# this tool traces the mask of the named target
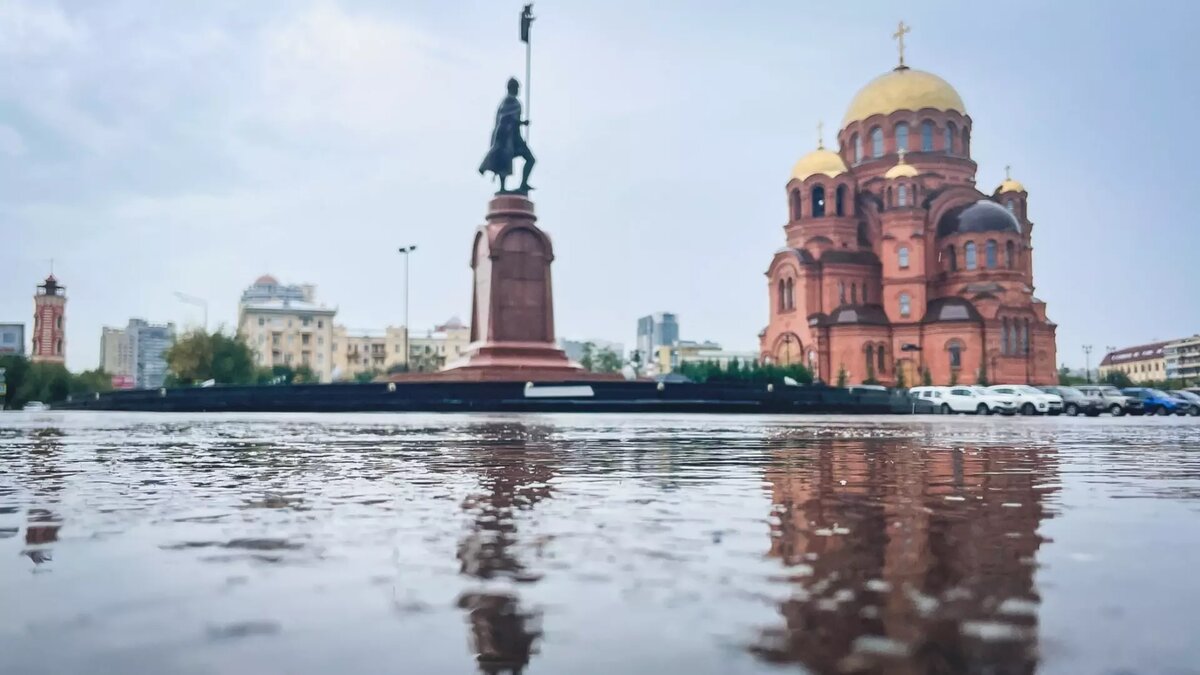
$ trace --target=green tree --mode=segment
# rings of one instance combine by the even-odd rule
[[[595,345],[591,342],[585,342],[582,348],[582,353],[580,361],[580,365],[587,371],[593,371],[595,363]]]
[[[904,371],[899,362],[896,362],[893,367],[896,374],[895,387],[900,390],[907,389],[907,384]]]
[[[621,357],[609,348],[606,347],[599,350],[594,359],[594,371],[601,373],[615,373],[620,370],[622,363]]]
[[[797,364],[784,366],[772,364],[759,364],[755,362],[739,363],[735,370],[732,366],[732,362],[723,367],[716,361],[709,360],[700,362],[694,361],[683,362],[673,372],[687,377],[694,382],[702,383],[709,382],[760,382],[783,383],[785,378],[790,378],[800,384],[810,384],[813,380],[811,372],[802,366]]]
[[[921,368],[922,386],[932,386],[932,377],[931,372],[927,366]]]
[[[219,332],[210,334],[198,328],[179,338],[165,354],[169,371],[174,376],[171,381],[186,385],[197,384],[211,379],[220,384],[246,384],[255,382],[259,374],[254,365],[252,351],[241,336],[229,336]]]
[[[1126,374],[1120,371],[1112,370],[1104,378],[1105,383],[1121,388],[1134,386],[1134,384]]]
[[[367,371],[361,372],[354,375],[354,381],[358,383],[370,383],[380,374],[375,370],[369,370]]]
[[[848,378],[848,373],[843,365],[839,365],[839,370],[837,374],[837,378],[836,383],[838,388],[844,388],[847,386]]]
[[[955,386],[959,383],[958,370],[956,369],[952,369],[949,384],[949,386]]]
[[[878,380],[876,378],[874,363],[870,361],[867,364],[867,372],[866,377],[863,381],[863,384],[868,385],[874,385],[878,384]]]
[[[987,367],[986,359],[983,359],[977,374],[977,385],[986,387],[989,386],[989,377]]]
[[[106,392],[112,390],[112,376],[98,368],[90,371],[85,371],[71,377],[69,385],[69,390],[72,395],[100,392]]]

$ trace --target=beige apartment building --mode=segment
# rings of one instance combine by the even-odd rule
[[[1135,384],[1146,382],[1167,380],[1167,369],[1165,351],[1168,342],[1158,342],[1117,350],[1106,354],[1099,367],[1099,376],[1102,381],[1112,372],[1122,372]]]
[[[271,275],[263,275],[245,291],[239,304],[238,333],[244,337],[254,353],[256,364],[261,367],[286,366],[294,369],[303,366],[310,368],[322,382],[331,382],[335,363],[333,348],[334,318],[337,310],[315,303],[315,287],[311,285],[282,285]]]
[[[371,373],[379,375],[404,364],[405,358],[405,331],[403,327],[388,326],[384,331],[350,330],[343,326],[335,326],[333,334],[333,356],[334,362],[333,379],[339,381],[353,380],[360,375]]]
[[[1182,381],[1186,386],[1200,383],[1200,335],[1196,335],[1175,341],[1165,346],[1164,353],[1168,379]]]
[[[470,343],[470,327],[462,323],[458,317],[453,317],[444,323],[426,331],[414,331],[410,338],[410,370],[414,372],[435,372],[460,359],[464,356]]]

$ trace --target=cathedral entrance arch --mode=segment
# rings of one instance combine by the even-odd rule
[[[797,364],[804,364],[805,348],[799,337],[794,332],[785,332],[778,337],[771,352],[772,358],[775,363],[782,366]]]

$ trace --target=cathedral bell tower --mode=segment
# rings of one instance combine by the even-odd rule
[[[66,302],[65,287],[59,284],[52,273],[37,289],[34,298],[35,303],[32,357],[32,362],[65,363],[65,306]]]

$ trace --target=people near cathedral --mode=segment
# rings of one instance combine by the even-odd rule
[[[987,382],[1056,383],[1055,325],[1047,317],[1046,304],[1034,295],[1032,232],[1025,187],[1009,175],[990,195],[976,187],[977,164],[971,158],[973,122],[959,93],[938,75],[905,66],[902,55],[900,65],[869,82],[851,100],[836,136],[836,149],[818,148],[798,159],[786,185],[785,246],[775,254],[768,269],[770,319],[760,336],[761,357],[774,363],[808,365],[822,381],[864,382],[900,386]]]

